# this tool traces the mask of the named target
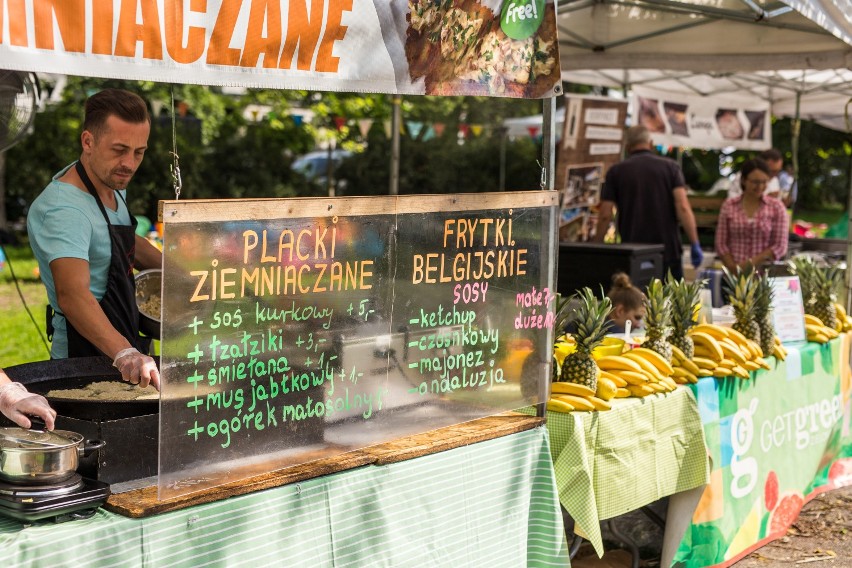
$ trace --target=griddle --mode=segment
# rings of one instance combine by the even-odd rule
[[[41,361],[4,368],[10,378],[25,385],[30,392],[45,395],[52,390],[81,388],[93,382],[102,381],[110,381],[121,382],[121,375],[112,365],[112,361],[104,356],[97,356]],[[46,397],[59,415],[85,420],[111,420],[159,413],[159,399],[131,400],[120,400],[73,399],[54,397]]]

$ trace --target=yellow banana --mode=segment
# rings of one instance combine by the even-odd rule
[[[729,338],[736,342],[737,344],[741,345],[747,342],[748,340],[743,334],[736,330],[732,328],[726,328],[729,334]]]
[[[628,386],[626,380],[610,372],[606,371],[601,371],[601,378],[605,378],[609,380],[617,387],[623,387]]]
[[[602,399],[595,396],[590,396],[592,397],[588,397],[589,402],[594,406],[595,410],[602,411],[610,410],[612,406],[608,402]]]
[[[845,307],[841,304],[836,302],[834,304],[837,315],[839,320],[843,320],[846,318],[847,314]]]
[[[764,355],[763,351],[758,343],[751,339],[746,339],[747,344],[751,350],[753,354],[757,357],[763,357]]]
[[[720,339],[730,337],[729,328],[724,327],[712,324],[700,324],[691,328],[689,333],[691,334],[696,332],[705,333],[717,339]]]
[[[654,390],[656,392],[661,392],[659,393],[668,392],[668,388],[662,383],[649,383],[647,386]]]
[[[711,359],[706,358],[702,357],[694,357],[692,362],[696,365],[701,369],[709,369],[711,370],[717,368],[717,362]]]
[[[672,374],[672,364],[657,352],[647,348],[639,347],[630,351],[630,353],[636,355],[644,357],[649,362],[663,375],[667,376]]]
[[[747,371],[753,371],[757,370],[761,368],[761,365],[755,361],[749,360],[744,363],[743,366]]]
[[[675,345],[671,345],[672,349],[673,358],[673,362],[680,363],[688,359],[682,350]]]
[[[831,339],[839,337],[839,332],[833,328],[826,326],[825,326],[822,331],[824,335],[825,335]]]
[[[677,385],[675,381],[670,377],[665,377],[661,380],[661,384],[662,384],[667,387],[669,391],[672,391],[676,389]],[[697,382],[697,377],[696,380]]]
[[[762,368],[766,370],[771,370],[772,368],[768,362],[763,358],[759,358],[754,361]],[[785,360],[782,357],[781,360]],[[785,355],[786,357],[786,352]]]
[[[547,402],[546,407],[548,411],[561,412],[565,413],[570,412],[574,410],[573,406],[566,402],[561,400],[555,399],[549,399]]]
[[[817,334],[813,336],[808,335],[808,341],[815,342],[823,344],[828,342],[830,340],[829,339],[826,335],[822,334]]]
[[[632,396],[631,392],[628,388],[624,387],[619,387],[616,392],[615,397],[616,398],[627,398]]]
[[[744,379],[749,379],[750,376],[747,370],[740,366],[736,364],[732,369],[733,374],[738,377]]]
[[[653,388],[646,385],[628,385],[627,389],[633,397],[643,397],[658,392]]]
[[[717,359],[722,359],[724,356],[721,348],[717,340],[712,336],[706,333],[700,331],[691,333],[691,336],[697,348],[700,346],[705,348],[717,354]]]
[[[595,410],[595,406],[586,398],[573,395],[557,395],[551,398],[562,401],[572,406],[576,410],[587,411],[591,411]]]
[[[718,352],[714,350],[710,349],[705,346],[701,345],[696,345],[694,351],[694,356],[693,358],[697,357],[702,358],[713,360],[718,362],[724,358],[724,354],[720,356]]]
[[[703,377],[708,377],[713,376],[713,370],[709,369],[701,368],[696,375],[696,376],[700,378]]]
[[[691,382],[685,377],[683,377],[674,375],[670,378],[679,385],[683,385],[688,384]]]
[[[718,367],[728,368],[733,369],[737,364],[734,360],[728,359],[722,359],[722,360],[718,362]]]
[[[804,314],[804,318],[806,325],[812,325],[821,327],[825,326],[824,322],[819,318],[813,315],[809,314]]]
[[[626,381],[628,385],[643,385],[650,381],[648,381],[647,375],[641,372],[629,371],[615,371],[614,373],[621,378]]]
[[[621,355],[611,355],[602,357],[596,360],[598,367],[603,371],[614,371],[619,370],[628,371],[641,372],[642,368],[634,361]]]
[[[697,375],[699,368],[692,360],[685,360],[681,362],[681,366],[694,375]]]
[[[815,334],[822,333],[826,327],[821,324],[807,323],[805,325],[806,332],[809,334]],[[808,317],[806,314],[806,318]]]
[[[551,394],[567,394],[581,396],[593,396],[596,392],[588,386],[569,382],[560,381],[551,383]]]
[[[598,381],[595,396],[605,401],[610,400],[615,397],[617,389],[615,384],[607,378],[601,377]]]
[[[623,356],[636,362],[642,369],[646,373],[656,377],[660,375],[659,371],[657,369],[645,356],[635,353],[636,349],[635,349],[623,354]]]
[[[732,369],[723,367],[717,367],[713,372],[713,377],[726,377],[732,375],[733,373]]]
[[[718,342],[721,348],[725,357],[736,361],[741,364],[751,357],[751,353],[745,354],[742,351],[732,340],[726,340]]]

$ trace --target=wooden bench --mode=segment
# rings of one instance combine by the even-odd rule
[[[713,196],[689,195],[688,199],[696,221],[697,228],[715,228],[721,206],[725,199],[725,196]]]

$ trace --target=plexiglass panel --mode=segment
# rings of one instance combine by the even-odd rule
[[[413,196],[351,199],[172,202],[164,203],[164,258],[159,480],[159,498],[170,498],[228,482],[543,401],[549,376],[555,266],[555,194],[551,191],[464,196]]]

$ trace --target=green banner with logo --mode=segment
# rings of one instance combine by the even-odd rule
[[[848,335],[825,344],[803,343],[790,346],[790,355],[785,362],[773,362],[773,371],[759,370],[750,381],[731,378],[702,380],[691,386],[696,396],[712,463],[711,479],[702,496],[672,564],[675,568],[719,567],[728,566],[767,542],[784,536],[806,502],[822,492],[852,483],[852,438],[850,424],[848,358]]]

